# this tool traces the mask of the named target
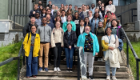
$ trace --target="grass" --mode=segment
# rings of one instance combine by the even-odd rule
[[[132,52],[131,51],[130,47],[129,49],[129,61],[131,68],[132,71],[135,79],[136,80],[136,61]],[[131,42],[132,45],[139,58],[140,58],[140,42]],[[126,43],[124,43],[124,49],[126,52]],[[140,73],[140,61],[139,63],[139,75]],[[140,75],[139,76],[140,78]]]
[[[0,66],[0,80],[17,80],[17,60],[16,60],[14,61],[13,61],[2,66]],[[13,57],[17,57],[19,52],[19,50],[21,46],[22,42],[17,42],[19,43],[10,44],[6,46],[2,47],[0,47],[0,62],[5,61],[5,60],[10,58]]]

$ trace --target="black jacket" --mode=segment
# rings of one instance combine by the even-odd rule
[[[31,22],[27,23],[23,28],[23,36],[25,37],[28,32],[31,32],[31,26],[32,26]],[[35,22],[35,26],[38,27],[38,26]]]
[[[76,33],[77,37],[78,39],[78,37],[81,33],[80,32],[80,27],[79,25],[76,29]],[[83,30],[83,32],[84,32],[84,31]]]
[[[37,13],[41,14],[41,13],[38,9],[36,10],[31,10],[29,16],[29,18],[34,17],[35,17],[35,13],[34,15],[33,12],[34,11]]]
[[[69,46],[70,46],[74,47],[74,43],[75,44],[77,39],[76,34],[76,32],[75,31],[71,31],[71,33],[69,39],[68,38],[68,29],[64,34],[64,46],[65,48],[69,48]],[[70,43],[67,42],[71,41],[70,42]]]

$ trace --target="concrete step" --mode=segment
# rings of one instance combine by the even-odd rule
[[[105,66],[102,66],[94,65],[94,71],[106,71]],[[121,66],[118,70],[117,68],[117,72],[127,72],[127,67],[125,66]],[[62,70],[66,70],[67,66],[66,68],[66,65],[60,65],[60,69]],[[54,68],[53,64],[52,66],[51,64],[48,69],[51,70],[55,69]],[[74,71],[77,71],[77,66],[74,66]],[[88,65],[87,66],[88,68]]]
[[[48,77],[42,77],[38,76],[35,78],[30,77],[32,78],[28,78],[24,77],[23,80],[77,80],[77,78],[75,77],[60,77],[56,76]],[[94,80],[107,80],[104,78],[94,78]],[[119,80],[131,80],[129,79],[116,79]],[[88,78],[87,80],[89,80]],[[80,80],[81,80],[81,79],[80,78]]]
[[[65,77],[77,77],[77,71],[70,72],[64,71],[63,70],[59,72],[54,72],[53,70],[49,70],[48,72],[43,71],[38,73],[38,76],[50,76],[54,75],[52,76]],[[96,78],[105,78],[106,76],[106,72],[104,71],[105,72],[101,71],[94,71],[93,73],[93,77]],[[129,74],[126,72],[116,72],[116,77],[119,78],[124,79],[128,79],[129,78]]]

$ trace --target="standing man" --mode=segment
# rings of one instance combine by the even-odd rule
[[[34,10],[31,10],[29,15],[30,19],[32,15],[33,16],[35,17],[35,15],[38,11],[41,15],[41,13],[38,8],[38,4],[35,4],[34,6]]]
[[[47,22],[46,22],[48,26],[52,29],[54,28],[54,24],[50,21],[51,19],[51,17],[48,13],[46,16]]]
[[[84,16],[81,8],[82,7],[78,8],[79,17],[82,19],[84,19]]]
[[[116,10],[115,5],[112,4],[112,0],[109,0],[109,5],[106,6],[105,13],[107,13],[107,11],[112,11],[110,12],[114,14]]]
[[[93,2],[91,5],[91,9],[90,9],[92,12],[93,15],[95,12],[95,4]]]
[[[43,49],[44,51],[44,57],[45,55],[44,60],[44,67],[45,71],[48,71],[48,57],[50,45],[51,39],[51,26],[50,28],[47,24],[46,25],[47,21],[46,17],[43,17],[42,20],[43,25],[38,27],[37,31],[40,36],[40,47],[39,60],[39,71],[42,71],[43,69],[43,65],[42,60],[43,62],[42,58],[43,60]]]
[[[52,2],[50,0],[49,3],[47,6],[48,7],[51,9],[52,7]]]

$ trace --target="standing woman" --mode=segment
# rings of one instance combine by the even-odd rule
[[[90,22],[88,17],[85,17],[84,21],[85,21],[84,27],[85,26],[90,26]]]
[[[118,54],[121,54],[117,51],[118,52],[114,52],[116,48],[117,49],[119,45],[119,43],[117,35],[111,34],[112,31],[110,27],[108,27],[105,32],[107,35],[103,36],[102,39],[102,45],[104,53],[105,59],[104,57],[105,63],[106,72],[107,76],[106,79],[109,80],[110,80],[110,66],[112,69],[112,78],[113,80],[117,80],[115,76],[116,72],[116,68],[120,68],[120,64],[121,56]],[[111,53],[109,52],[112,52],[112,55],[110,55]],[[115,59],[115,63],[113,60]],[[113,56],[114,54],[114,58]],[[114,59],[112,59],[113,57]]]
[[[72,15],[68,15],[67,17],[67,21],[63,23],[63,24],[62,28],[65,33],[67,30],[67,25],[69,22],[72,26],[72,30],[75,31],[76,31],[76,26],[74,21],[72,21]]]
[[[86,69],[87,67],[87,61],[88,63],[88,68],[89,78],[92,79],[93,79],[92,74],[93,76],[93,67],[95,56],[96,55],[98,55],[99,49],[98,39],[97,39],[96,35],[90,32],[91,28],[89,26],[85,26],[85,32],[78,37],[77,46],[78,47],[83,47],[83,54],[84,52],[85,65],[84,63]],[[85,73],[83,69],[82,71],[81,69],[82,73],[86,74],[84,75],[86,76],[87,69],[86,70],[86,71]]]
[[[25,51],[26,61],[27,68],[26,73],[26,77],[28,78],[32,76],[35,77],[37,76],[34,76],[38,74],[38,55],[40,48],[40,38],[39,34],[36,33],[36,31],[37,27],[34,25],[32,26],[31,27],[31,32],[27,33],[25,37],[23,42],[23,46]]]
[[[76,30],[77,28],[80,24],[80,18],[78,12],[75,12],[74,16],[73,17],[73,21],[74,21],[76,25]]]
[[[91,29],[92,33],[95,33],[96,28],[98,28],[98,22],[101,21],[100,17],[98,12],[96,12],[95,11],[94,16],[91,20],[90,22],[91,26]]]
[[[60,28],[61,24],[58,20],[55,25],[56,27],[52,30],[51,37],[51,45],[54,50],[53,49],[54,53],[54,71],[61,71],[59,67],[60,67],[60,63],[61,59],[62,48],[60,48],[64,46],[63,41],[63,37],[64,33],[61,27]]]
[[[98,54],[98,61],[102,61],[103,53],[102,48],[103,50],[101,43],[101,39],[103,35],[104,37],[105,33],[105,29],[103,27],[103,22],[101,21],[99,21],[98,25],[98,29],[97,27],[95,34],[96,32],[96,35],[98,38],[100,50]]]
[[[73,57],[74,49],[74,45],[77,39],[76,34],[76,32],[72,30],[72,26],[69,22],[67,25],[67,30],[64,34],[64,44],[66,59],[67,67],[67,71],[68,71],[72,72],[73,62]]]

